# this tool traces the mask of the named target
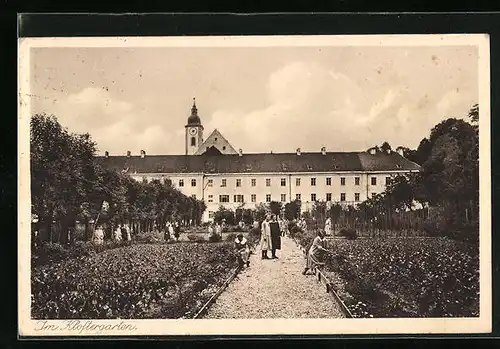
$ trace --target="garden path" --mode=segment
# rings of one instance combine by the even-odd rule
[[[305,265],[305,261],[303,253],[292,239],[288,237],[282,237],[282,249],[276,252],[279,259],[261,260],[259,248],[250,258],[250,268],[244,268],[210,308],[204,318],[220,319],[237,318],[334,318],[343,317],[341,309],[332,299],[325,289],[312,274],[304,277],[301,273]]]

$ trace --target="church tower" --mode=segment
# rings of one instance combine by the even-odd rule
[[[191,109],[191,114],[188,118],[187,126],[186,124],[185,129],[185,155],[192,155],[196,153],[199,147],[203,142],[203,127],[201,123],[200,117],[198,115],[198,111],[195,102],[195,98],[193,98],[193,105]]]

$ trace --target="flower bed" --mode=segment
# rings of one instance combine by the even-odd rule
[[[37,267],[32,270],[32,319],[64,319],[87,318],[91,319],[142,318],[175,318],[192,317],[222,284],[236,265],[232,244],[222,243],[178,243],[158,245],[152,244],[135,245],[109,250],[93,255],[79,257],[48,265]]]
[[[366,239],[354,241],[336,240],[330,248],[333,253],[327,260],[326,273],[330,272],[333,279],[337,278],[335,284],[338,292],[352,313],[358,317],[470,317],[479,315],[479,263],[477,246],[458,242],[443,238],[430,239],[412,238],[400,239]]]

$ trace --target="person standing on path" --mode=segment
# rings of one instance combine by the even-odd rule
[[[271,232],[270,223],[271,215],[267,214],[265,219],[262,223],[261,230],[261,235],[260,244],[262,252],[262,259],[269,259],[267,255],[267,251],[271,249]]]
[[[170,239],[170,237],[174,236],[175,238],[175,233],[173,225],[173,223],[169,223],[168,226],[168,239]]]
[[[332,225],[331,219],[329,216],[326,220],[325,225],[325,234],[327,235],[331,235],[331,231]]]
[[[276,259],[278,258],[276,255],[276,250],[280,250],[281,248],[281,233],[279,224],[277,220],[276,215],[273,214],[272,219],[270,223],[271,245],[272,259]]]
[[[330,253],[325,247],[326,243],[325,236],[324,232],[322,230],[318,230],[318,234],[315,238],[307,254],[307,263],[305,268],[302,274],[305,275],[307,274],[308,270],[310,270],[314,272],[314,268],[319,267],[324,265],[324,257],[325,253]]]
[[[180,229],[180,225],[178,221],[176,221],[175,224],[174,231],[174,235],[177,241],[179,240],[181,228]]]

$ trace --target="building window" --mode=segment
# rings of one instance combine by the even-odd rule
[[[360,184],[360,177],[355,177],[355,185],[359,186]]]
[[[355,195],[355,200],[356,202],[360,201],[360,193],[355,193],[354,197]]]
[[[236,187],[241,187],[241,179],[236,179]]]
[[[251,202],[255,203],[256,201],[256,194],[251,194]]]
[[[190,196],[194,199],[196,199],[196,194],[193,194]]]
[[[326,184],[327,186],[331,186],[331,179],[332,178],[328,177],[326,179]]]
[[[301,179],[300,178],[296,178],[296,186],[300,186],[301,184]]]
[[[256,186],[256,179],[251,179],[251,186],[254,187]]]
[[[281,194],[281,202],[286,202],[286,194]]]
[[[191,137],[191,146],[196,146],[196,141],[195,137]]]
[[[214,212],[213,211],[209,211],[209,218],[212,219],[214,218]]]
[[[266,202],[271,202],[271,194],[266,194]]]
[[[345,186],[345,177],[341,177],[340,180],[340,182],[341,186]]]
[[[179,179],[178,187],[179,186],[180,187],[184,187],[184,180],[183,179]]]
[[[286,186],[286,178],[281,178],[281,186]]]
[[[167,186],[171,187],[172,185],[172,181],[170,179],[166,178],[164,180],[164,184]]]
[[[234,202],[241,203],[245,202],[244,201],[244,196],[240,194],[236,194],[238,195],[234,195]]]
[[[266,186],[269,187],[271,186],[271,179],[266,179]]]
[[[391,183],[391,177],[387,176],[389,177],[386,177],[386,186],[390,185]]]
[[[227,180],[226,179],[222,179],[221,182],[221,187],[226,187],[227,183]]]
[[[211,194],[209,195],[208,196],[208,202],[211,203],[213,202],[213,195]]]
[[[219,202],[224,203],[228,203],[229,201],[229,195],[220,195],[219,198]]]
[[[196,179],[192,179],[191,182],[191,186],[194,187],[196,186]]]
[[[316,194],[314,193],[312,194],[311,195],[311,201],[314,202],[316,201]]]
[[[340,201],[346,201],[346,194],[345,193],[341,193],[340,196]]]
[[[301,200],[301,194],[296,194],[296,200],[299,201]]]
[[[207,184],[209,188],[210,187],[213,187],[213,179],[209,179]]]
[[[377,185],[377,178],[375,177],[371,177],[371,185]]]
[[[311,178],[311,186],[316,186],[316,178]]]
[[[222,149],[225,150],[226,150],[226,146],[223,146]]]
[[[332,199],[332,194],[331,193],[327,193],[326,196],[326,201],[331,201]]]

